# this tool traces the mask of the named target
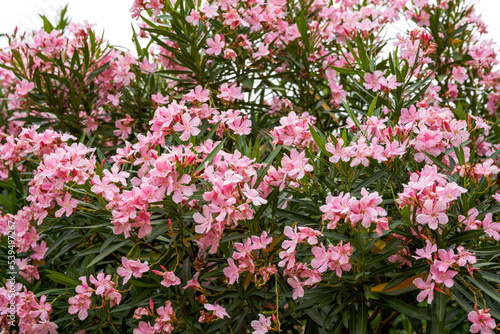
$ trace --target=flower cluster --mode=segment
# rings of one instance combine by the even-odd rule
[[[95,293],[96,296],[101,296],[103,306],[108,302],[110,307],[119,304],[122,298],[121,293],[116,288],[116,283],[111,280],[111,275],[106,275],[103,273],[98,273],[96,279],[92,274],[89,279],[90,283],[94,285],[95,289],[88,285],[86,276],[80,277],[81,285],[77,286],[75,290],[77,295],[69,298],[68,302],[71,306],[67,309],[70,314],[74,314],[78,313],[78,317],[81,321],[88,317],[88,310],[92,308],[92,297]]]

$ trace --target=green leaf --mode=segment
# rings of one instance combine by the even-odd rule
[[[356,325],[356,329],[355,333],[358,334],[365,334],[367,330],[368,322],[368,313],[366,303],[364,299],[363,298],[359,301],[358,305],[358,309],[356,313],[356,317],[355,319]]]
[[[341,74],[348,75],[354,75],[358,73],[359,72],[353,69],[345,68],[340,67],[330,66],[332,68],[336,71]]]
[[[328,151],[326,149],[326,143],[325,139],[321,136],[311,124],[308,124],[310,131],[314,141],[323,154],[328,157],[330,157],[333,155]]]
[[[302,38],[302,41],[307,50],[309,50],[309,42],[308,27],[306,19],[304,13],[304,9],[301,9],[299,15],[295,16],[295,21]]]
[[[441,156],[440,157],[436,157],[424,151],[422,151],[425,155],[440,167],[450,172],[452,172],[452,169],[448,166],[447,166],[440,160]]]
[[[454,244],[457,244],[466,241],[474,239],[483,235],[484,235],[484,230],[480,229],[476,230],[471,230],[465,231],[458,233],[455,234],[446,240],[446,244],[450,246]]]
[[[377,298],[377,299],[369,301],[374,303],[402,313],[414,318],[422,320],[431,320],[431,317],[425,309],[420,307],[413,306],[394,298],[389,297],[378,294],[374,294]]]
[[[209,164],[215,157],[217,154],[222,148],[227,138],[224,138],[215,148],[202,162],[195,170],[194,172],[196,173],[200,171],[204,168],[205,168],[205,164]]]
[[[437,319],[441,322],[443,321],[446,314],[447,302],[448,297],[442,293],[437,293],[435,294],[436,306],[436,313]]]
[[[126,240],[114,245],[107,249],[103,252],[101,253],[92,260],[86,268],[89,268],[93,266],[110,254],[129,243],[131,242],[128,240]]]
[[[361,129],[361,124],[357,117],[355,116],[350,107],[345,101],[342,101],[342,104],[344,108],[349,115],[350,117],[356,125],[358,129]]]
[[[44,272],[47,272],[47,277],[53,281],[57,283],[62,284],[69,287],[75,287],[81,283],[78,279],[72,277],[62,273],[50,270],[44,270]]]
[[[368,117],[372,116],[376,106],[378,98],[378,95],[376,96],[375,97],[371,103],[369,108],[367,114]]]
[[[474,284],[487,295],[494,300],[499,303],[500,303],[500,293],[481,277],[476,277],[475,279],[469,278],[470,281]]]

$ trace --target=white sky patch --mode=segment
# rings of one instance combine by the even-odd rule
[[[24,0],[20,1],[6,0],[0,0],[0,33],[11,33],[17,25],[20,31],[30,31],[41,26],[41,20],[37,14],[44,14],[53,19],[58,11],[68,3],[68,15],[75,22],[82,22],[86,20],[92,24],[96,24],[94,28],[99,34],[104,30],[104,36],[112,45],[124,47],[130,50],[135,50],[131,37],[133,32],[131,26],[133,22],[129,11],[133,4],[132,0]],[[500,0],[477,0],[476,12],[480,14],[488,27],[488,34],[487,39],[492,39],[500,45],[500,21],[497,16],[500,11]],[[3,36],[0,40],[0,47],[7,46],[7,39]]]

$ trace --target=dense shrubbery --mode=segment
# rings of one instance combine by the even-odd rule
[[[130,12],[141,28],[133,38],[138,48],[134,54],[111,47],[86,24],[68,23],[63,14],[57,25],[44,18],[43,30],[10,36],[10,46],[0,52],[1,81],[0,208],[1,257],[0,324],[4,333],[325,333],[491,333],[500,319],[500,267],[499,178],[500,130],[498,124],[500,81],[494,45],[480,37],[486,29],[469,2],[461,0],[372,0],[366,1],[218,0],[197,4],[193,1],[136,0]],[[409,21],[408,31],[391,35],[395,23]]]

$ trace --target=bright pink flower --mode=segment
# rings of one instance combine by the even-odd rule
[[[467,250],[465,250],[463,246],[459,246],[457,247],[458,257],[457,262],[459,266],[466,266],[468,262],[470,264],[474,264],[478,261],[474,255],[475,253],[470,252]]]
[[[308,164],[309,159],[305,156],[305,151],[298,152],[295,148],[290,151],[290,156],[285,155],[282,160],[282,165],[284,169],[288,171],[288,176],[294,179],[300,180],[304,177],[306,172],[311,172],[314,170],[312,165]]]
[[[225,101],[240,100],[244,98],[244,96],[241,92],[241,87],[236,86],[236,82],[230,86],[226,83],[223,83],[219,88],[220,94],[217,95],[217,97]]]
[[[124,278],[122,283],[126,284],[132,275],[138,278],[142,277],[142,274],[148,272],[149,268],[147,264],[143,263],[139,260],[135,261],[136,260],[130,260],[125,257],[122,257],[122,265],[124,266],[117,269],[117,274]]]
[[[32,329],[33,333],[42,334],[48,334],[48,333],[52,334],[56,334],[58,333],[56,329],[59,327],[56,324],[52,322],[47,319],[41,319],[38,323],[33,326]]]
[[[424,202],[421,214],[417,215],[416,219],[418,223],[423,225],[427,225],[434,230],[438,228],[438,224],[445,225],[448,221],[448,216],[446,215],[447,205],[442,202],[433,203],[435,202],[429,199]]]
[[[304,288],[303,290],[304,283],[300,281],[301,280],[294,276],[287,278],[288,285],[289,284],[294,289],[293,292],[293,299],[295,300],[299,298],[304,296]]]
[[[271,330],[271,317],[266,317],[262,314],[259,314],[259,320],[255,320],[251,322],[251,325],[254,330],[253,334],[264,334]]]
[[[230,318],[230,317],[226,311],[225,308],[217,304],[208,304],[208,303],[204,305],[205,309],[209,311],[213,311],[213,314],[217,317],[221,319],[224,319],[225,317]]]
[[[431,304],[434,298],[434,291],[435,285],[433,281],[432,283],[431,275],[428,275],[427,280],[424,282],[422,278],[419,277],[413,280],[413,283],[418,289],[423,290],[418,294],[417,298],[417,302],[421,302],[427,299],[428,304]]]
[[[222,53],[222,50],[225,46],[225,42],[223,38],[220,34],[216,34],[213,38],[208,38],[207,41],[207,46],[210,48],[205,52],[209,55],[214,55],[216,56]]]
[[[169,183],[167,189],[167,195],[170,195],[173,191],[172,200],[176,203],[180,203],[187,197],[191,197],[196,189],[195,184],[189,185],[183,185],[191,183],[191,177],[186,174],[182,175],[179,179],[179,173],[176,171],[171,173],[171,175],[169,178]]]
[[[381,89],[382,84],[386,82],[384,77],[384,73],[380,71],[376,71],[372,74],[367,72],[364,76],[364,84],[363,84],[366,89],[371,89],[375,92]]]
[[[500,239],[500,223],[496,222],[493,222],[492,217],[492,213],[487,213],[482,223],[484,231],[488,234],[488,236],[493,238],[494,240],[499,241]]]
[[[56,198],[57,202],[61,207],[60,209],[55,212],[55,217],[62,217],[62,216],[65,212],[67,217],[69,217],[74,211],[78,205],[79,201],[75,199],[72,199],[70,192],[66,192],[65,195],[64,200],[59,197]]]
[[[431,265],[430,270],[430,274],[432,275],[432,279],[437,283],[444,283],[446,287],[452,287],[454,284],[453,277],[458,274],[458,272],[453,270],[442,271],[438,270],[437,266],[433,265]]]
[[[198,127],[201,123],[200,119],[197,117],[191,119],[191,117],[188,113],[184,113],[181,118],[181,122],[175,124],[173,128],[175,132],[183,132],[181,136],[180,137],[181,140],[186,141],[192,136],[196,136],[200,133],[200,129]]]
[[[126,179],[131,175],[129,173],[124,171],[120,171],[119,166],[115,165],[111,168],[111,172],[108,170],[104,170],[103,173],[105,177],[108,177],[109,181],[116,183],[120,182],[124,187],[127,183]]]
[[[133,334],[154,334],[158,333],[153,326],[151,326],[149,322],[147,322],[141,321],[140,323],[139,321],[138,327],[133,330]]]
[[[470,327],[470,333],[477,333],[481,332],[481,334],[491,334],[493,329],[496,327],[496,323],[489,313],[489,309],[485,310],[481,309],[475,311],[471,311],[468,315],[468,320],[473,323]]]
[[[45,254],[48,249],[47,245],[46,245],[45,241],[41,241],[39,245],[37,244],[35,244],[32,248],[34,252],[34,253],[29,256],[33,259],[40,260],[41,260],[44,258]]]
[[[190,91],[185,97],[186,101],[194,101],[203,102],[201,103],[208,101],[210,98],[210,91],[207,89],[203,89],[202,85],[199,85],[195,87],[195,89]]]
[[[239,276],[239,270],[238,266],[236,266],[234,261],[231,257],[228,260],[228,267],[224,268],[223,272],[230,285],[235,284],[233,283],[238,282]]]
[[[379,80],[380,83],[382,87],[387,89],[390,90],[394,90],[398,87],[402,85],[403,84],[396,81],[397,80],[395,76],[394,75],[390,75],[388,79],[385,79],[385,77],[381,77]]]
[[[437,245],[435,244],[431,244],[433,243],[428,240],[426,240],[426,245],[425,249],[417,249],[415,253],[419,256],[413,256],[414,258],[418,260],[419,259],[424,258],[428,260],[431,260],[434,253],[437,252]]]
[[[202,234],[206,234],[211,228],[213,220],[212,216],[210,212],[209,206],[205,205],[203,207],[203,215],[197,212],[193,215],[193,218],[198,225],[195,226],[195,229],[196,233]]]
[[[496,193],[498,194],[493,195],[493,197],[496,201],[500,202],[500,193]]]
[[[291,253],[295,251],[296,247],[296,246],[299,242],[299,236],[297,233],[297,228],[296,226],[293,230],[291,226],[285,226],[284,231],[284,235],[290,239],[291,240],[286,240],[282,243],[282,247],[287,253]]]
[[[243,194],[247,197],[248,201],[252,202],[252,203],[257,206],[268,203],[267,202],[267,200],[261,197],[260,198],[260,193],[259,191],[255,189],[251,189],[247,183],[245,183],[244,186],[243,190]]]
[[[456,255],[455,255],[453,250],[451,250],[451,249],[447,251],[441,248],[438,252],[439,260],[434,260],[434,264],[439,271],[443,271],[443,272],[447,271],[449,267],[453,265],[456,261]]]
[[[497,174],[500,172],[500,168],[495,165],[493,159],[489,158],[484,163],[480,164],[476,164],[474,170],[476,174],[487,177],[491,176],[493,174]]]
[[[218,14],[218,6],[216,3],[210,4],[206,2],[204,2],[202,7],[200,8],[200,12],[204,13],[207,18],[213,18],[217,16]]]
[[[373,222],[380,216],[386,216],[387,212],[382,208],[378,207],[383,201],[382,197],[377,192],[369,193],[364,187],[361,191],[362,196],[361,200],[354,202],[351,206],[351,213],[348,219],[354,224],[361,220],[361,225],[366,228],[370,228],[372,222]]]
[[[201,17],[200,13],[198,12],[194,9],[193,8],[190,14],[186,19],[187,22],[194,26],[197,26]]]
[[[80,294],[69,298],[68,302],[71,306],[67,309],[70,314],[74,314],[78,313],[78,317],[81,321],[82,320],[86,319],[88,316],[88,309],[90,309],[91,301],[90,297],[90,293],[83,293],[85,294]]]
[[[265,57],[270,54],[268,47],[268,46],[263,43],[261,43],[258,48],[258,51],[253,54],[254,59],[257,60],[262,59],[260,58]]]
[[[453,68],[452,73],[452,78],[458,82],[459,84],[463,84],[468,78],[468,76],[466,72],[467,71],[466,68],[460,67],[461,66]]]
[[[228,124],[228,128],[232,130],[235,134],[242,135],[249,135],[251,132],[252,123],[249,119],[248,121],[248,116],[247,114],[244,118],[240,116],[239,116],[232,122]]]
[[[110,182],[109,178],[105,177],[103,177],[102,182],[99,176],[95,175],[92,181],[93,187],[92,185],[91,191],[96,194],[102,194],[103,198],[109,201],[113,200],[116,194],[120,192],[120,189],[114,184],[110,183]]]
[[[152,270],[152,272],[163,277],[163,279],[161,283],[162,285],[168,288],[168,287],[177,285],[181,284],[181,280],[177,277],[173,271],[167,271],[162,265],[163,272],[156,270]]]
[[[253,250],[266,249],[267,245],[271,244],[273,240],[273,238],[267,236],[267,232],[263,230],[260,237],[256,236],[252,236],[251,238],[252,244],[252,248]]]

